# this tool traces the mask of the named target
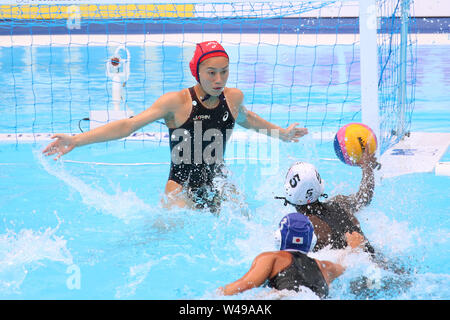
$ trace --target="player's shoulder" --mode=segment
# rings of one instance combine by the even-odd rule
[[[189,93],[189,89],[185,88],[178,91],[167,92],[161,96],[169,100],[179,101],[180,102],[184,101],[190,96]]]
[[[235,103],[242,103],[244,96],[243,92],[239,89],[238,88],[234,88],[226,87],[224,91],[224,95],[228,98],[227,99],[232,101]]]
[[[353,212],[357,211],[355,200],[353,196],[341,195],[336,195],[327,201],[323,203],[325,212],[331,212],[336,215],[342,213],[350,214]]]
[[[287,256],[290,257],[290,253],[286,251],[278,250],[280,251],[268,251],[260,253],[256,258],[256,259],[261,260],[266,259],[270,259],[283,258]]]
[[[173,108],[180,107],[178,106],[183,106],[190,98],[189,92],[188,89],[183,89],[178,91],[168,92],[162,95],[160,98],[164,103],[164,105],[170,106]]]
[[[349,196],[348,196],[340,194],[336,195],[324,202],[322,202],[324,206],[333,206],[345,204],[348,202],[349,198]]]

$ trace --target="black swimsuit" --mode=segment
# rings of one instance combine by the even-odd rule
[[[192,99],[192,110],[187,120],[179,128],[169,128],[169,142],[171,153],[171,165],[169,179],[183,186],[185,190],[198,205],[201,209],[206,206],[210,207],[217,205],[217,190],[214,190],[213,179],[218,176],[224,178],[226,177],[226,172],[224,164],[224,157],[227,139],[230,137],[235,122],[224,96],[223,91],[219,97],[219,105],[212,109],[205,108],[197,96],[193,87],[188,88]]]
[[[292,263],[285,269],[269,280],[268,284],[269,286],[278,290],[283,290],[283,289],[299,291],[299,286],[304,286],[310,289],[320,297],[322,298],[327,296],[329,290],[327,282],[326,282],[320,269],[315,260],[300,252],[292,251],[288,251],[292,256]]]
[[[330,241],[332,249],[342,249],[347,247],[347,243],[345,233],[350,232],[357,232],[364,236],[363,232],[359,226],[354,224],[354,223],[350,218],[348,213],[335,201],[331,201],[323,203],[319,203],[315,209],[309,212],[308,215],[315,216],[327,223],[331,230]],[[364,250],[372,255],[376,252],[367,240],[364,245]],[[323,248],[317,244],[313,250],[317,251]]]

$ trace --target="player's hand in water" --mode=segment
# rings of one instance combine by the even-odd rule
[[[50,156],[56,154],[58,155],[53,159],[55,160],[59,159],[61,156],[69,152],[75,148],[75,145],[74,138],[75,137],[64,134],[56,134],[51,137],[51,138],[56,140],[51,143],[42,151],[46,156]]]
[[[351,232],[353,233],[347,232],[345,235],[347,243],[352,249],[355,249],[364,245],[365,240],[364,236],[357,232]]]
[[[295,123],[291,125],[288,128],[281,130],[280,135],[280,139],[286,142],[298,142],[300,138],[307,134],[309,129],[305,128],[296,128],[299,124],[300,123]]]

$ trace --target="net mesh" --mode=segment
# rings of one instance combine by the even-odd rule
[[[226,48],[230,57],[230,76],[227,86],[240,88],[244,94],[246,107],[270,121],[282,126],[297,122],[322,135],[336,132],[340,126],[353,121],[361,121],[361,112],[358,1],[294,1],[290,2],[143,4],[123,1],[119,4],[37,1],[29,5],[7,4],[0,6],[0,65],[1,107],[0,134],[19,143],[21,136],[49,138],[46,134],[60,132],[75,134],[89,129],[89,118],[92,111],[105,110],[108,119],[119,104],[126,117],[146,110],[161,94],[196,85],[188,67],[196,42],[216,39]],[[385,150],[408,132],[414,103],[415,67],[415,42],[413,38],[414,19],[407,19],[407,39],[402,41],[402,26],[406,22],[402,17],[402,3],[407,0],[378,0],[378,31],[380,130],[381,151]],[[126,80],[121,79],[120,102],[114,95],[114,78],[106,72],[108,62],[119,48],[127,48],[129,56],[122,49],[120,59],[128,61],[130,70]],[[135,134],[136,139],[152,138],[158,142],[167,137],[167,130],[160,121],[145,127]]]

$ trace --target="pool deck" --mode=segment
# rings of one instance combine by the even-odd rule
[[[5,47],[38,45],[67,46],[141,45],[146,46],[175,45],[192,46],[196,43],[213,39],[228,45],[251,45],[260,44],[283,45],[316,45],[353,44],[359,41],[359,21],[357,17],[321,18],[306,17],[301,18],[286,18],[256,19],[215,19],[211,18],[179,19],[84,19],[80,26],[72,29],[67,26],[66,20],[62,19],[47,20],[39,19],[0,19],[0,45]],[[410,40],[420,45],[437,44],[450,44],[450,17],[416,17],[409,26]],[[378,34],[393,34],[399,35],[399,20],[380,19]]]
[[[386,151],[380,158],[381,168],[379,174],[382,178],[389,178],[411,173],[428,172],[436,171],[436,174],[443,175],[450,175],[448,167],[445,163],[438,163],[445,153],[450,143],[450,133],[438,133],[412,132],[409,137],[406,137]]]
[[[192,33],[190,34],[104,34],[80,35],[4,35],[0,36],[0,47],[25,46],[114,46],[122,45],[133,46],[160,46],[163,44],[168,46],[172,45],[195,46],[196,43],[213,39],[217,40],[227,46],[234,45],[258,45],[262,44],[275,45],[335,45],[339,44],[346,45],[359,43],[359,34],[304,34],[300,35],[294,34],[250,34]],[[413,41],[418,45],[450,45],[450,33],[416,34],[411,35]]]

